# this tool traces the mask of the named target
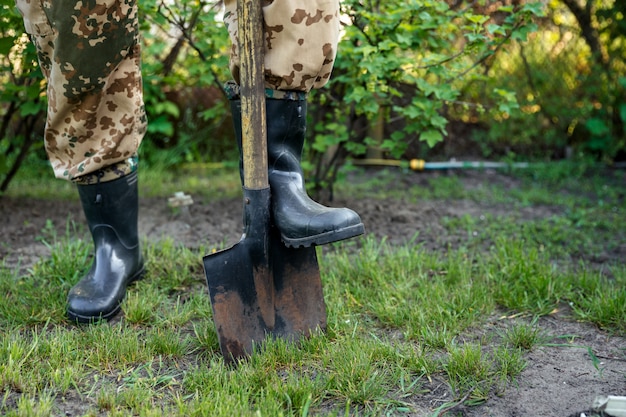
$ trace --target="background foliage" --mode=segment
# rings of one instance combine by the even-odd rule
[[[344,0],[342,4],[344,31],[333,78],[327,87],[310,95],[307,165],[314,188],[328,190],[354,158],[475,158],[552,160],[575,156],[609,162],[624,158],[626,109],[626,27],[624,2],[609,0],[492,1]],[[227,67],[229,45],[219,5],[207,0],[175,2],[140,0],[144,44],[144,87],[150,127],[140,153],[144,163],[174,167],[189,163],[233,162],[237,159],[227,102],[220,86],[230,78]],[[22,162],[43,163],[42,132],[45,116],[45,88],[33,48],[23,32],[23,23],[12,0],[0,0],[0,192],[4,191]]]

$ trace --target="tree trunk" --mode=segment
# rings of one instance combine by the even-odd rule
[[[606,71],[608,71],[608,58],[602,47],[598,34],[593,24],[592,19],[593,13],[592,0],[588,0],[582,5],[576,0],[562,0],[563,3],[575,17],[580,27],[582,36],[587,44],[590,48],[593,56],[597,64],[601,66]]]

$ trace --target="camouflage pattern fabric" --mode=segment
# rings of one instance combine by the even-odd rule
[[[45,147],[56,176],[84,184],[114,180],[135,170],[137,165],[137,151],[145,132],[147,123],[143,104],[137,7],[135,0],[79,0],[74,2],[33,0],[16,0],[16,5],[23,15],[25,27],[37,49],[40,65],[47,80],[48,110],[45,134]],[[289,99],[293,96],[298,99],[313,88],[320,88],[328,82],[335,59],[339,35],[339,0],[262,0],[265,23],[266,52],[265,56],[266,90],[269,97]],[[234,78],[238,80],[238,61],[236,0],[226,0],[224,19],[233,43],[230,68]]]
[[[41,68],[47,80],[48,108],[45,136],[45,147],[56,177],[84,183],[112,180],[136,170],[136,153],[146,129],[146,119],[143,105],[137,6],[134,0],[80,0],[76,2],[32,0],[16,0],[16,4],[23,16],[26,30],[30,35],[37,49]],[[97,171],[106,168],[102,173]]]
[[[131,157],[111,165],[104,166],[98,170],[78,177],[73,180],[76,184],[83,185],[95,184],[99,182],[106,182],[121,178],[137,170],[138,162],[138,156],[135,155]]]
[[[339,0],[262,0],[265,29],[265,75],[266,87],[271,90],[290,90],[306,92],[324,86],[329,80],[336,55],[340,28],[339,15],[340,9]],[[230,66],[231,73],[237,82],[239,81],[239,57],[237,41],[238,32],[237,25],[236,0],[225,0],[225,13],[224,18],[232,43]]]
[[[306,100],[309,92],[290,90],[276,90],[268,88],[265,88],[265,94],[266,98],[274,99],[298,101]],[[230,80],[223,85],[223,88],[227,98],[230,100],[236,100],[240,99],[240,86],[234,80]]]

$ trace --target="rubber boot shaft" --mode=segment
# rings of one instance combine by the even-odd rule
[[[80,198],[94,244],[94,259],[89,271],[70,291],[68,297],[67,314],[71,321],[86,322],[112,318],[119,312],[121,303],[124,298],[128,284],[140,278],[144,271],[144,263],[140,248],[138,234],[138,200],[137,173],[135,172],[124,177],[108,182],[77,186]]]
[[[321,205],[310,198],[306,191],[301,162],[306,130],[306,100],[288,100],[266,99],[269,184],[270,182],[273,221],[280,232],[282,241],[289,247],[304,247],[325,244],[354,237],[364,233],[364,227],[358,214],[347,208],[332,208]],[[235,100],[231,102],[237,138],[241,142],[240,102]]]

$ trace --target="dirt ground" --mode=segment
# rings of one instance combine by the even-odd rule
[[[610,336],[591,325],[575,322],[568,317],[567,310],[539,319],[540,328],[553,338],[550,343],[570,346],[566,347],[543,346],[535,349],[527,355],[528,365],[516,382],[501,395],[492,397],[486,404],[470,407],[458,405],[450,415],[472,417],[520,417],[524,416],[557,417],[589,417],[594,397],[601,395],[626,395],[626,339]],[[488,214],[499,215],[510,213],[512,208],[505,205],[492,205],[466,200],[439,202],[410,203],[397,200],[377,201],[351,200],[341,195],[332,205],[351,207],[361,215],[369,235],[386,239],[392,243],[406,243],[419,231],[419,240],[429,250],[446,250],[457,245],[467,238],[467,232],[450,233],[442,224],[442,219],[468,215],[478,217]],[[140,199],[140,235],[152,241],[168,237],[193,249],[203,245],[231,245],[239,239],[241,228],[241,203],[238,198],[222,201],[206,201],[196,197],[188,214],[172,212],[165,199]],[[82,225],[84,218],[78,201],[45,201],[29,198],[4,198],[0,199],[0,256],[6,266],[24,271],[39,259],[48,256],[49,250],[41,241],[42,231],[50,222],[61,236],[70,220]],[[410,399],[416,416],[425,415],[445,403],[454,401],[444,381],[433,380],[427,388],[431,392]],[[517,187],[517,180],[493,171],[468,171],[458,175],[467,189],[479,187],[486,182],[500,184],[507,188]],[[555,206],[531,206],[517,209],[517,217],[523,220],[549,217],[563,209]],[[624,262],[626,255],[626,243],[616,252],[608,253],[600,259],[583,259],[588,262]],[[480,333],[506,326],[507,322],[494,316],[489,329],[478,329],[471,337],[478,337]],[[426,181],[429,174],[418,174],[403,179],[408,186]],[[601,363],[595,367],[587,349],[591,349]]]

